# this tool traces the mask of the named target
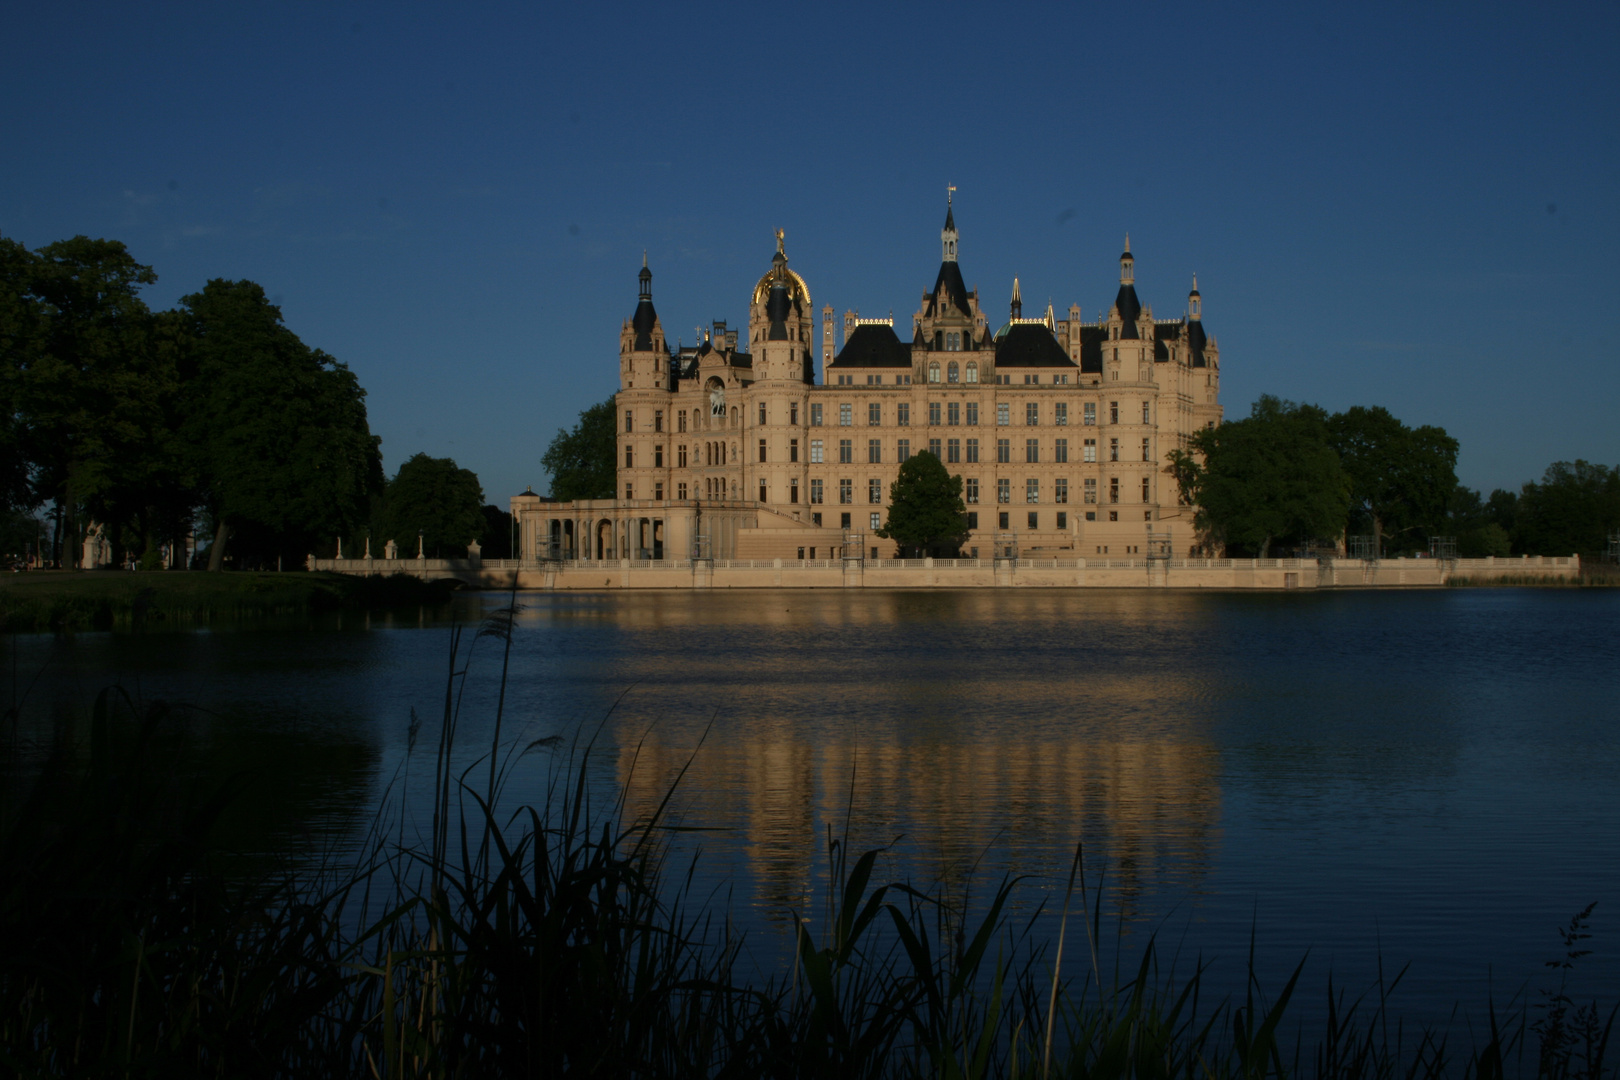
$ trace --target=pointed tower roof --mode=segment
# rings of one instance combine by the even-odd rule
[[[1017,319],[1021,317],[1021,296],[1019,280],[1016,276],[1013,283],[1010,305],[1010,319]]]
[[[1125,238],[1125,249],[1120,258],[1121,264],[1121,285],[1116,297],[1115,304],[1123,324],[1120,330],[1120,339],[1137,339],[1139,336],[1136,323],[1141,313],[1141,305],[1134,288],[1134,260],[1130,250],[1130,243],[1128,232]]]
[[[649,351],[653,349],[652,333],[658,321],[651,297],[651,282],[652,276],[647,264],[647,257],[644,251],[643,266],[638,276],[639,282],[639,300],[632,322],[634,340],[632,348],[636,351]]]

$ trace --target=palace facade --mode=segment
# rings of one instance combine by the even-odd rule
[[[1025,319],[1016,278],[1006,318],[993,319],[961,275],[953,206],[947,206],[939,271],[907,328],[846,312],[839,328],[830,305],[821,308],[819,350],[810,288],[789,262],[780,230],[772,263],[751,292],[745,331],[715,321],[695,345],[671,349],[652,301],[652,274],[643,259],[637,307],[620,332],[616,498],[555,503],[527,493],[512,500],[526,557],[596,560],[718,558],[767,559],[884,558],[896,555],[894,544],[877,537],[899,467],[912,454],[931,452],[962,480],[970,530],[963,556],[1137,554],[1156,539],[1184,554],[1196,544],[1190,509],[1180,506],[1166,458],[1198,429],[1219,423],[1219,350],[1204,328],[1195,278],[1184,315],[1160,320],[1137,297],[1128,236],[1113,305],[1088,323],[1078,305]]]

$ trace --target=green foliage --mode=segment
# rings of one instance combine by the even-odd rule
[[[1181,481],[1198,506],[1198,528],[1217,543],[1239,545],[1268,558],[1273,543],[1281,541],[1304,542],[1337,535],[1343,528],[1350,502],[1350,482],[1329,439],[1326,414],[1319,408],[1263,396],[1255,403],[1250,417],[1197,432],[1191,445],[1203,462],[1195,467],[1184,456],[1171,464],[1188,475]]]
[[[182,364],[188,377],[183,438],[200,487],[200,499],[215,523],[225,523],[242,554],[269,563],[279,556],[301,561],[305,555],[359,529],[369,511],[369,496],[383,487],[378,439],[369,433],[362,390],[348,368],[323,352],[310,349],[282,324],[280,313],[255,282],[214,279],[201,292],[182,298]]]
[[[610,398],[581,412],[579,422],[571,431],[560,429],[540,461],[552,478],[550,495],[561,500],[608,499],[615,496],[616,462],[616,431],[614,398]]]
[[[491,504],[487,504],[482,509],[483,523],[483,538],[480,542],[482,549],[481,553],[483,558],[494,559],[504,559],[513,557],[512,546],[513,517],[511,513]]]
[[[968,535],[965,507],[961,497],[963,482],[961,476],[951,476],[936,456],[922,451],[902,463],[890,490],[890,504],[885,525],[876,531],[877,536],[895,541],[900,547],[903,556],[919,552],[934,555],[953,555]]]
[[[1426,549],[1427,536],[1440,533],[1445,521],[1448,502],[1456,486],[1455,465],[1459,444],[1442,429],[1432,426],[1409,428],[1381,406],[1370,407],[1356,406],[1326,419],[1330,440],[1349,479],[1352,514],[1368,523],[1382,554],[1385,537],[1392,539],[1395,550]],[[1362,526],[1356,521],[1351,521],[1352,532]]]
[[[419,532],[428,557],[466,558],[468,545],[484,536],[485,524],[482,489],[476,475],[448,458],[432,458],[420,452],[403,463],[393,479],[387,484],[372,532],[373,555],[380,554],[382,542],[394,538],[402,555],[415,556]]]
[[[1609,534],[1620,529],[1620,469],[1579,460],[1572,462],[1556,462],[1547,469],[1541,481],[1526,484],[1517,501],[1513,527],[1514,549],[1521,553],[1559,556],[1578,553],[1591,558],[1604,552]]]
[[[1455,488],[1449,504],[1445,532],[1456,537],[1459,556],[1464,558],[1505,557],[1511,553],[1512,496],[1499,490],[1493,493],[1490,502],[1483,500],[1478,492],[1459,484]],[[1504,503],[1500,496],[1506,496],[1509,501]]]

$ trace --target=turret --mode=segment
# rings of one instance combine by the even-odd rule
[[[1016,276],[1013,285],[1010,306],[1010,319],[1015,320],[1021,318],[1021,296],[1019,280]]]
[[[947,217],[941,234],[942,242],[942,262],[957,262],[958,233],[954,221],[952,209],[952,195],[956,187],[948,186],[948,193]]]

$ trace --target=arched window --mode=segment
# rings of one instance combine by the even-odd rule
[[[978,381],[978,370],[976,362],[970,361],[966,366],[966,376],[965,381],[970,384],[976,384]]]
[[[928,381],[936,384],[940,382],[940,365],[936,360],[929,363],[928,376]]]
[[[948,364],[947,373],[947,382],[954,384],[959,382],[959,367],[956,361],[952,361]]]

